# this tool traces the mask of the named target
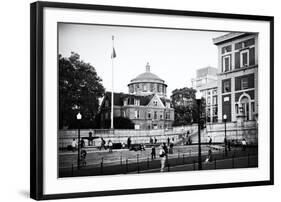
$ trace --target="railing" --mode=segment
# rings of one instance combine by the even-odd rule
[[[67,166],[60,164],[60,177],[88,175],[103,175],[127,173],[146,173],[160,171],[160,159],[157,155],[156,159],[152,159],[149,154],[142,155],[138,153],[133,156],[129,157],[122,155],[117,156],[114,160],[106,159],[102,156],[99,160],[88,158],[86,158],[87,165],[78,170],[77,167],[77,162],[75,158],[73,159],[72,163]],[[248,148],[244,150],[240,147],[232,147],[227,156],[225,156],[224,149],[218,150],[213,150],[211,158],[208,162],[205,162],[208,156],[208,150],[211,146],[206,146],[202,153],[202,170],[221,169],[231,168],[250,167],[257,167],[258,164],[257,157],[258,152],[256,147],[252,148]],[[174,149],[174,154],[169,154],[166,161],[165,172],[187,170],[198,170],[198,161],[197,152],[192,149],[182,153],[181,148]]]

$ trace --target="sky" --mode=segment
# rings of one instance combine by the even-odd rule
[[[177,88],[191,87],[191,79],[196,77],[196,70],[208,66],[217,67],[218,59],[218,52],[217,47],[213,44],[212,39],[227,33],[223,32],[218,32],[185,30],[163,29],[110,26],[74,24],[68,24],[64,23],[59,25],[59,43],[58,52],[64,57],[69,57],[72,51],[78,53],[83,61],[89,63],[96,68],[97,74],[101,77],[103,85],[107,91],[111,91],[112,80],[111,73],[112,65],[111,56],[113,44],[112,41],[112,35],[114,35],[114,46],[117,57],[113,60],[114,68],[114,92],[119,92],[128,93],[128,83],[134,78],[145,71],[145,67],[148,61],[150,65],[150,71],[163,79],[168,86],[166,95],[170,96],[172,91]]]

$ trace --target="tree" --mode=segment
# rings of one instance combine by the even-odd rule
[[[102,80],[97,74],[96,70],[90,63],[86,63],[80,59],[80,57],[77,53],[71,52],[71,56],[67,58],[59,56],[59,127],[60,129],[64,127],[73,128],[78,128],[76,117],[76,115],[79,111],[82,115],[82,119],[80,125],[81,128],[95,128],[95,116],[97,115],[99,106],[99,100],[104,94],[105,90],[102,84]]]
[[[173,90],[171,98],[172,102],[172,107],[173,107],[175,111],[175,115],[174,126],[186,125],[188,124],[197,123],[198,119],[198,109],[196,100],[195,96],[196,92],[196,90],[192,88],[184,87],[185,88],[177,89]],[[205,103],[204,99],[202,99],[201,112],[201,117],[205,115]]]

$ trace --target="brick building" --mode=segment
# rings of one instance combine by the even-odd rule
[[[146,71],[135,78],[128,84],[129,92],[128,94],[122,93],[114,93],[114,117],[125,117],[130,119],[135,125],[135,129],[155,129],[168,128],[172,127],[174,119],[174,109],[170,107],[170,100],[166,97],[166,93],[167,85],[163,80],[156,75],[150,72],[150,66],[148,63],[146,66]],[[105,120],[110,120],[111,104],[111,92],[106,92],[100,108],[102,128]]]
[[[227,121],[236,121],[238,117],[242,116],[246,120],[254,120],[258,118],[258,34],[252,33],[230,33],[213,39],[213,43],[218,47],[218,117],[219,121],[223,121],[223,115],[227,114]]]

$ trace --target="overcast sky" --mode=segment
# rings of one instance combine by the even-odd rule
[[[112,51],[112,35],[114,35],[114,45],[117,57],[114,60],[114,91],[128,93],[128,83],[134,78],[145,71],[146,62],[150,62],[150,71],[164,80],[168,86],[167,92],[169,97],[175,88],[191,87],[191,78],[196,77],[196,69],[208,66],[217,67],[218,53],[217,48],[212,42],[212,38],[226,34],[222,32],[199,31],[185,30],[159,29],[105,26],[70,24],[59,24],[59,53],[64,57],[69,57],[72,50],[77,53],[84,62],[88,62],[94,66],[98,75],[102,78],[104,87],[109,91],[111,90],[111,60],[110,56]]]

